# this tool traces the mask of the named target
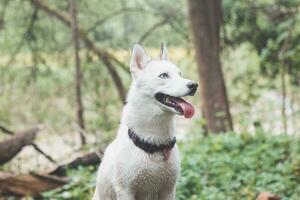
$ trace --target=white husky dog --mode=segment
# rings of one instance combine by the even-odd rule
[[[158,59],[151,59],[140,45],[135,44],[132,51],[132,55],[130,63],[130,69],[133,81],[127,99],[127,103],[124,107],[120,126],[116,138],[107,148],[98,172],[96,190],[92,200],[175,200],[175,184],[180,172],[180,163],[179,152],[176,144],[174,121],[174,114],[183,115],[187,118],[194,116],[194,110],[193,106],[180,98],[189,95],[194,95],[197,89],[197,83],[182,77],[179,69],[167,59],[167,49],[162,45],[161,52]]]

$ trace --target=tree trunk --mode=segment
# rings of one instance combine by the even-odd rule
[[[226,89],[222,72],[220,60],[220,38],[219,34],[220,30],[221,14],[222,11],[221,6],[221,0],[188,0],[190,22],[193,36],[199,75],[200,77],[202,111],[206,121],[207,131],[215,133],[224,132],[233,129],[232,121],[229,108],[229,103],[227,98]]]
[[[72,37],[74,45],[75,68],[76,70],[75,76],[75,80],[76,104],[76,110],[77,121],[80,129],[79,131],[81,143],[82,146],[86,144],[86,139],[84,135],[85,126],[84,119],[84,110],[82,100],[82,94],[81,90],[82,80],[82,74],[80,65],[79,46],[78,27],[77,23],[77,19],[76,12],[77,14],[76,8],[76,4],[75,0],[69,0],[70,13],[71,17],[71,23]]]
[[[290,41],[292,34],[291,27],[293,27],[294,26],[290,26],[290,27],[288,30],[288,34],[284,41],[282,46],[279,52],[278,56],[281,62],[281,83],[282,101],[281,111],[282,117],[282,122],[283,130],[284,134],[287,134],[288,130],[287,123],[286,104],[287,94],[287,84],[286,75],[288,67],[288,63],[286,59],[286,55],[290,45]]]
[[[286,80],[286,68],[285,64],[286,64],[283,60],[283,63],[281,71],[281,84],[282,100],[282,104],[281,109],[282,119],[283,133],[286,134],[287,134],[288,130],[287,125],[287,120],[286,107],[287,94],[286,96],[287,91]]]

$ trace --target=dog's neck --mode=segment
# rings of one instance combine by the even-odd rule
[[[170,141],[174,136],[174,114],[166,112],[161,110],[157,105],[145,102],[133,102],[129,101],[124,107],[121,123],[129,128],[133,128],[138,136],[145,140],[158,144],[164,143]]]

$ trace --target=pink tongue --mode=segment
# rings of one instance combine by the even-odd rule
[[[193,105],[189,104],[188,102],[182,101],[181,102],[177,102],[182,109],[183,111],[183,115],[184,113],[185,118],[189,118],[193,117],[195,111]]]

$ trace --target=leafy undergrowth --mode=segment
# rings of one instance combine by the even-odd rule
[[[194,199],[205,200],[253,200],[259,192],[265,191],[269,191],[276,194],[286,200],[295,200],[300,198],[300,139],[289,136],[268,136],[260,134],[255,136],[247,134],[238,135],[233,133],[222,134],[218,135],[212,135],[205,137],[198,133],[190,135],[187,141],[179,143],[180,147],[182,159],[182,172],[181,177],[177,185],[177,193],[176,195],[178,200],[190,200]],[[93,191],[96,177],[96,173],[94,168],[82,168],[68,172],[71,178],[73,176],[73,181],[61,189],[45,193],[45,199],[90,199]]]
[[[181,144],[182,160],[182,171],[181,178],[177,187],[177,199],[182,200],[192,199],[211,200],[240,200],[255,199],[258,193],[264,191],[269,191],[278,195],[284,199],[295,200],[300,198],[300,139],[287,136],[268,136],[260,134],[253,136],[246,134],[239,135],[232,133],[219,135],[211,135],[207,137],[195,136],[191,136],[188,141]]]
[[[74,170],[69,170],[67,175],[72,179],[70,183],[65,185],[64,187],[52,191],[46,192],[43,195],[43,199],[56,200],[72,199],[84,200],[91,199],[96,182],[96,171],[97,171],[95,167],[79,167],[78,169]]]

